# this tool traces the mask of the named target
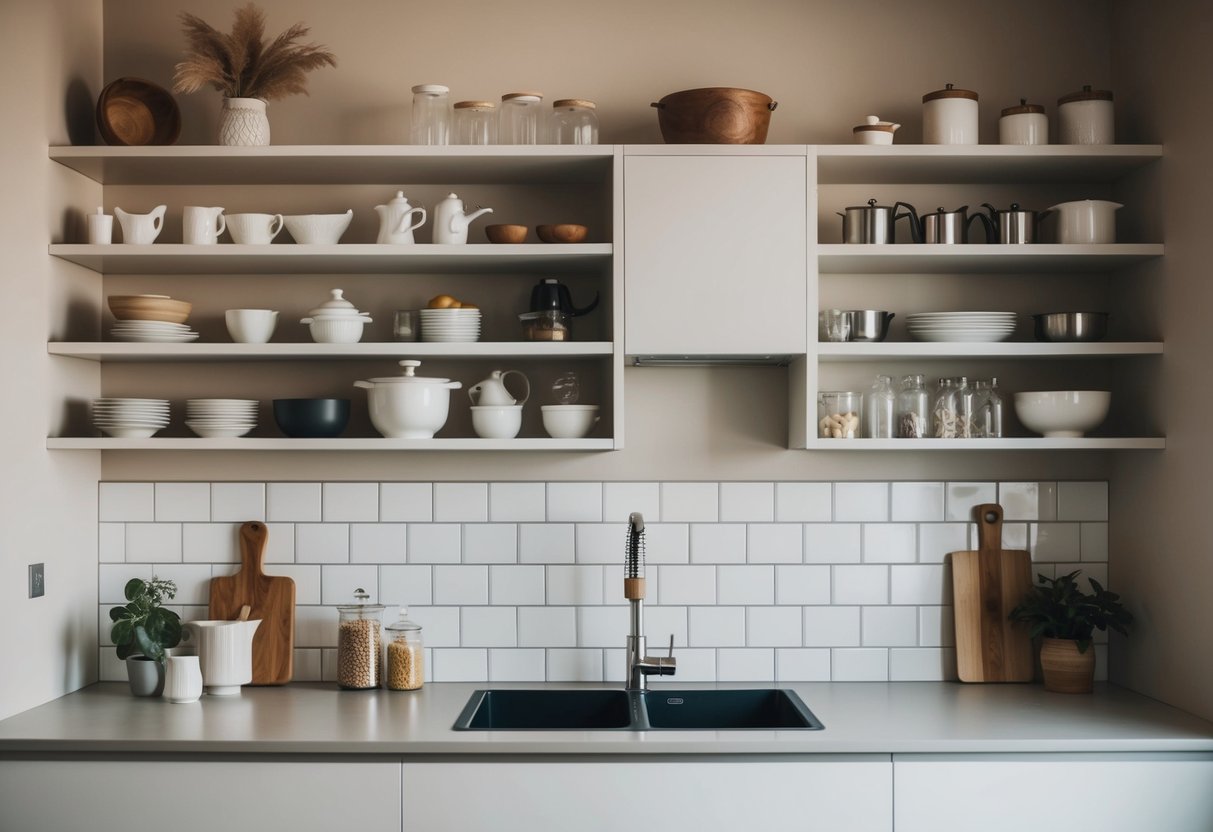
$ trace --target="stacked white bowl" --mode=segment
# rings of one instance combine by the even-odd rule
[[[243,436],[256,427],[260,402],[256,400],[228,399],[189,399],[187,403],[186,425],[198,436],[206,438],[227,438]]]
[[[475,342],[479,340],[481,327],[481,311],[476,308],[441,308],[439,309],[421,309],[421,341],[426,342]]]
[[[907,315],[908,329],[912,338],[919,341],[938,342],[996,342],[1005,340],[1013,334],[1016,327],[1017,315],[1013,312],[934,312]]]
[[[161,399],[114,398],[99,398],[93,401],[93,425],[105,433],[115,438],[149,438],[169,424],[169,401]]]

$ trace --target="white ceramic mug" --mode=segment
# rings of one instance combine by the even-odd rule
[[[226,215],[226,226],[234,242],[238,244],[269,244],[283,228],[283,218],[281,214],[254,213],[238,213]]]
[[[493,405],[489,406],[471,406],[473,429],[479,437],[489,439],[510,439],[516,437],[520,431],[522,418],[522,405]]]
[[[107,245],[112,244],[113,216],[105,214],[102,207],[98,207],[95,213],[87,214],[87,242],[92,245]]]
[[[234,309],[225,311],[225,323],[230,336],[234,342],[254,344],[267,343],[275,331],[279,313],[275,310],[259,309]]]
[[[203,691],[203,680],[200,667],[199,655],[168,655],[166,659],[166,673],[163,697],[173,704],[183,704],[198,701]]]
[[[167,209],[167,205],[159,205],[151,211],[145,214],[135,214],[129,213],[116,206],[114,210],[122,230],[124,244],[148,245],[154,242],[163,228],[165,214]]]
[[[222,207],[210,207],[186,206],[183,210],[183,243],[190,245],[205,245],[216,244],[219,237],[227,227]]]

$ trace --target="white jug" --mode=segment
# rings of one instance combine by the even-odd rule
[[[123,235],[123,243],[144,245],[154,243],[163,227],[165,213],[168,206],[161,204],[146,214],[134,214],[126,212],[115,205],[114,212],[118,219]]]
[[[1107,244],[1115,242],[1115,211],[1123,207],[1121,204],[1104,200],[1079,200],[1056,205],[1048,210],[1058,212],[1057,242],[1063,244]]]
[[[189,622],[185,624],[197,640],[202,678],[208,695],[232,695],[240,693],[240,687],[252,681],[252,639],[261,620],[257,619],[244,621],[205,620]]]
[[[464,202],[453,192],[436,205],[434,218],[433,242],[437,244],[467,244],[468,229],[472,221],[483,214],[492,212],[492,208],[483,208],[470,213],[464,213]]]
[[[183,210],[183,243],[190,245],[202,245],[217,244],[219,236],[226,230],[226,222],[222,207],[185,206]]]
[[[397,191],[395,197],[386,204],[374,206],[380,220],[380,226],[377,243],[382,244],[414,244],[413,231],[425,223],[428,214],[423,207],[412,207],[401,191]],[[412,225],[409,224],[410,218],[419,213],[420,219]]]
[[[489,377],[475,384],[468,388],[468,394],[474,406],[510,406],[524,404],[529,397],[530,388],[529,380],[522,372],[515,370],[500,371],[494,369]],[[518,375],[525,387],[521,400],[517,400],[508,390],[504,382],[505,378],[510,375]]]
[[[203,691],[203,679],[200,667],[199,655],[167,655],[166,660],[166,673],[163,697],[173,704],[183,704],[198,701]]]

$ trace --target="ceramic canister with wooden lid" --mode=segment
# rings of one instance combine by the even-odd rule
[[[978,144],[979,120],[978,94],[974,91],[956,88],[951,84],[947,84],[945,89],[933,91],[923,96],[923,144]]]
[[[1062,97],[1058,100],[1059,126],[1059,142],[1065,144],[1115,144],[1113,93],[1107,90],[1094,90],[1089,84],[1079,91]]]
[[[1026,99],[1021,99],[1019,105],[1002,109],[999,124],[999,144],[1032,145],[1048,144],[1048,118],[1042,105],[1028,104]]]

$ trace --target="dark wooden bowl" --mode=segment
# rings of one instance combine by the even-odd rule
[[[671,93],[650,106],[658,109],[659,125],[664,141],[669,144],[763,144],[766,140],[771,113],[778,105],[769,96],[756,91],[734,88],[702,88]]]
[[[487,239],[493,244],[519,244],[525,242],[528,231],[528,227],[524,225],[506,224],[486,225],[484,229]]]
[[[175,100],[167,90],[151,82],[139,78],[123,77],[112,82],[103,89],[97,103],[96,118],[101,135],[107,144],[128,146],[171,145],[178,139],[181,129],[180,111]]]

